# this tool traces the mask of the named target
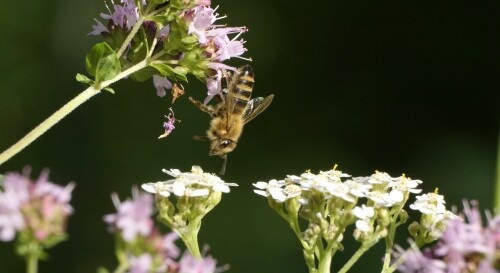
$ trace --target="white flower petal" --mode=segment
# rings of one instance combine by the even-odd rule
[[[173,187],[172,189],[174,194],[178,196],[183,196],[186,190],[186,185],[184,183],[177,181],[173,183]]]
[[[157,192],[156,186],[155,184],[157,183],[145,183],[141,185],[141,188],[146,191],[150,193],[152,193],[156,194]]]
[[[368,223],[362,220],[357,220],[355,224],[357,229],[361,231],[366,233],[366,232],[370,231],[370,227]]]
[[[270,195],[267,191],[261,190],[254,190],[255,193],[262,196],[267,197]]]

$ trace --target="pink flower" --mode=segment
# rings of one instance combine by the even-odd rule
[[[194,8],[187,13],[187,17],[191,20],[189,24],[188,30],[188,34],[193,34],[197,36],[200,44],[207,44],[208,40],[206,33],[208,29],[213,27],[213,23],[217,20],[222,18],[217,18],[218,13],[216,15],[215,10],[207,6],[201,6],[201,5]]]
[[[24,229],[25,224],[24,219],[20,207],[22,203],[18,196],[14,191],[10,190],[8,184],[17,183],[17,181],[13,180],[8,180],[9,177],[7,177],[4,187],[5,191],[0,193],[0,241],[12,241],[15,237],[16,231]]]
[[[404,263],[399,266],[398,270],[404,273],[417,272],[445,273],[468,272],[471,268],[475,268],[474,272],[481,273],[499,272],[495,267],[498,261],[500,231],[497,227],[500,220],[500,215],[494,218],[489,220],[487,225],[483,226],[480,212],[475,201],[469,202],[464,202],[464,219],[453,219],[448,222],[447,227],[439,241],[433,246],[424,250],[423,254],[414,244],[409,251],[404,252],[399,248],[395,255],[397,257],[402,256],[406,257]]]
[[[217,54],[219,55],[214,59],[218,61],[223,61],[229,59],[233,57],[240,57],[246,50],[243,45],[246,42],[242,40],[236,40],[239,35],[234,38],[231,41],[226,34],[225,36],[218,36],[214,37],[214,42],[218,47]]]
[[[165,121],[163,125],[165,132],[157,138],[162,138],[167,137],[175,128],[174,124],[176,121],[172,108],[169,108],[170,112],[169,114],[165,116],[167,119],[166,123]]]
[[[167,25],[160,29],[160,30],[157,35],[157,38],[162,39],[164,39],[168,36],[170,32],[170,27],[171,26]]]
[[[101,35],[103,33],[109,33],[109,31],[106,26],[104,26],[101,22],[94,18],[94,19],[96,23],[97,24],[92,26],[93,31],[87,34],[90,35]]]
[[[153,83],[155,87],[157,90],[157,95],[160,97],[164,97],[166,94],[166,89],[170,89],[172,88],[172,84],[168,79],[168,78],[156,75],[153,75]]]
[[[166,252],[168,257],[175,258],[176,258],[180,255],[180,251],[178,247],[175,245],[175,241],[179,238],[178,234],[174,232],[170,232],[169,234],[165,235],[162,242],[163,244],[163,248]]]
[[[188,252],[186,251],[183,255],[178,265],[179,269],[178,273],[214,273],[216,270],[216,260],[209,256],[204,257],[203,259],[199,260],[194,257]]]
[[[15,238],[15,232],[28,228],[37,240],[42,241],[52,237],[64,236],[68,216],[73,213],[73,209],[69,204],[71,197],[71,192],[76,184],[71,183],[64,187],[60,186],[48,181],[48,171],[43,171],[37,181],[32,182],[29,177],[30,169],[26,168],[23,175],[16,173],[7,174],[3,185],[4,191],[0,193],[0,240],[9,241]]]
[[[135,256],[130,257],[129,260],[130,265],[130,269],[129,273],[146,273],[151,272],[151,268],[153,264],[153,260],[150,254],[145,253],[137,257]]]
[[[136,24],[139,17],[138,8],[133,0],[128,0],[124,1],[120,1],[124,5],[113,5],[114,13],[108,8],[110,14],[101,13],[100,16],[103,19],[107,20],[111,20],[113,24],[127,30],[129,30]],[[90,35],[99,35],[105,32],[109,32],[108,28],[104,26],[101,22],[94,18],[97,24],[92,26],[93,31],[87,34]],[[143,6],[146,2],[143,0],[142,2]]]
[[[135,187],[133,193],[133,199],[128,199],[124,202],[121,202],[116,194],[111,195],[117,210],[117,214],[109,214],[104,216],[104,221],[111,225],[112,230],[116,230],[120,231],[123,238],[126,242],[134,241],[137,235],[146,236],[150,234],[153,227],[153,222],[150,217],[153,212],[153,200],[151,196],[147,194],[139,193]]]
[[[213,78],[207,78],[206,81],[206,85],[208,90],[206,99],[204,100],[204,104],[206,104],[216,95],[221,93],[222,92],[221,87],[222,71],[221,70],[217,70],[217,74],[215,79]]]

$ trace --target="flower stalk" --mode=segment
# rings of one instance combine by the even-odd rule
[[[48,118],[37,126],[24,137],[17,142],[9,148],[0,154],[0,165],[2,164],[18,153],[47,131],[49,129],[70,113],[79,106],[88,100],[92,97],[100,93],[100,90],[92,86],[90,86],[81,93],[58,110]]]
[[[148,61],[146,59],[138,63],[121,72],[111,79],[97,83],[93,86],[90,86],[81,93],[66,104],[45,120],[36,127],[25,136],[9,148],[0,154],[0,165],[2,164],[18,153],[30,144],[78,107],[94,96],[100,93],[102,89],[103,89],[120,80],[125,78],[138,71],[148,66]]]
[[[38,271],[38,255],[35,253],[30,253],[26,258],[27,271],[25,272],[30,273],[37,273]]]

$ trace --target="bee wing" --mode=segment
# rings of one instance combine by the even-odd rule
[[[264,111],[271,103],[274,97],[273,93],[265,98],[259,97],[253,99],[248,102],[244,113],[243,118],[245,124],[247,123]]]

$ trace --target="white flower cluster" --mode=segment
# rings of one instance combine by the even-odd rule
[[[450,220],[460,218],[450,211],[446,209],[445,205],[445,201],[443,196],[436,193],[429,193],[416,196],[416,201],[409,207],[414,210],[420,211],[423,215],[421,222],[425,229],[429,230],[432,236],[436,238],[440,237],[444,231],[445,227],[443,224]]]
[[[214,174],[206,173],[198,166],[193,166],[190,172],[184,172],[184,173],[177,169],[163,170],[164,174],[165,173],[175,178],[166,181],[145,183],[141,186],[143,190],[166,197],[168,197],[172,194],[179,196],[193,197],[208,196],[211,190],[226,193],[230,192],[229,186],[239,186],[234,183],[227,183]]]
[[[410,194],[418,194],[423,190],[416,188],[423,182],[419,180],[414,180],[404,175],[399,177],[392,177],[384,172],[376,172],[368,177],[354,177],[335,169],[327,171],[320,171],[317,175],[307,171],[299,176],[289,175],[283,180],[274,179],[267,182],[258,182],[253,185],[257,188],[253,191],[258,194],[270,198],[273,202],[282,203],[292,198],[296,198],[301,205],[307,205],[309,202],[308,198],[312,198],[311,192],[313,191],[322,195],[325,201],[338,200],[346,204],[352,204],[346,206],[356,218],[356,228],[360,231],[365,233],[370,231],[377,216],[377,211],[402,207],[408,199]],[[450,214],[445,208],[442,196],[435,194],[417,196],[417,201],[409,207],[425,214],[429,213],[435,215],[434,219],[428,227],[431,228]],[[359,198],[365,198],[365,202],[358,203]]]
[[[422,182],[419,180],[413,180],[404,176],[393,178],[386,173],[378,172],[369,177],[360,177],[350,178],[351,176],[338,170],[333,169],[329,171],[322,171],[318,174],[314,174],[310,172],[305,172],[299,176],[293,175],[289,175],[283,180],[278,180],[274,179],[268,182],[258,182],[253,185],[258,189],[253,191],[258,194],[266,197],[270,196],[278,202],[283,202],[294,197],[300,196],[302,191],[309,191],[313,189],[324,194],[326,199],[335,198],[340,198],[348,202],[356,202],[356,199],[363,197],[373,201],[373,207],[391,207],[403,201],[405,196],[408,192],[420,194],[421,190],[415,188]],[[300,202],[305,202],[308,200],[303,200]]]

